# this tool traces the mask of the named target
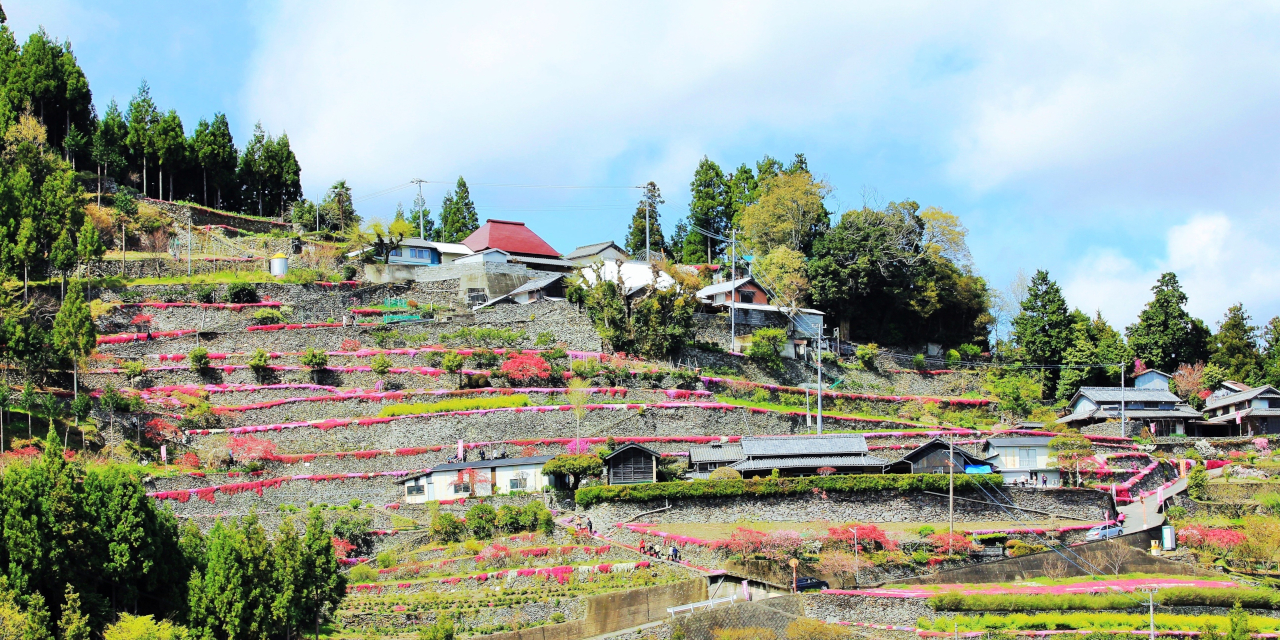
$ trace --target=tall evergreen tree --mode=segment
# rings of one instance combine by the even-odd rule
[[[91,148],[92,157],[98,166],[99,181],[98,192],[98,205],[101,206],[102,179],[105,176],[119,176],[118,172],[125,166],[128,147],[126,143],[129,129],[128,124],[121,113],[114,98],[108,105],[107,110],[94,131]]]
[[[474,204],[471,200],[468,187],[464,179],[460,175],[454,190],[446,193],[441,206],[440,225],[437,229],[437,235],[436,240],[446,242],[460,242],[479,228],[477,212]]]
[[[1028,294],[1021,306],[1021,311],[1013,321],[1015,342],[1021,350],[1021,357],[1025,362],[1036,365],[1055,365],[1062,362],[1064,353],[1072,346],[1071,320],[1066,302],[1056,282],[1050,280],[1047,271],[1037,270],[1028,288]],[[1056,391],[1057,375],[1056,370],[1046,368],[1044,378],[1044,392],[1047,397],[1052,397]]]
[[[49,262],[53,269],[59,272],[61,277],[60,290],[64,298],[65,294],[67,273],[75,267],[77,261],[75,247],[65,226],[60,232],[50,249]]]
[[[212,122],[201,119],[194,134],[193,147],[202,171],[202,182],[203,204],[210,206],[208,192],[210,180],[212,181],[215,197],[213,207],[223,209],[223,192],[225,188],[229,191],[233,184],[238,155],[225,113],[215,113]]]
[[[159,119],[159,112],[151,97],[148,83],[144,79],[128,106],[126,117],[128,127],[125,141],[129,150],[142,166],[143,188],[142,192],[144,197],[148,197],[148,159],[155,151],[154,129]]]
[[[648,251],[660,256],[667,252],[667,246],[660,224],[658,206],[665,203],[655,182],[651,181],[644,187],[644,194],[638,203],[630,225],[624,249],[635,259],[647,259]]]
[[[1222,368],[1231,380],[1246,382],[1253,385],[1261,384],[1263,377],[1263,359],[1258,347],[1259,328],[1250,324],[1251,318],[1239,303],[1229,308],[1217,332],[1213,337],[1213,352],[1208,362]]]
[[[155,149],[158,162],[159,174],[159,182],[158,197],[162,200],[173,200],[173,175],[176,169],[185,161],[187,148],[185,133],[181,120],[176,111],[171,109],[157,121],[153,132]],[[169,169],[169,191],[168,198],[165,197],[165,169]]]
[[[1139,315],[1138,322],[1125,328],[1129,343],[1137,358],[1141,359],[1148,367],[1168,372],[1173,371],[1181,363],[1193,363],[1208,359],[1210,334],[1209,329],[1201,320],[1191,317],[1184,307],[1187,300],[1174,273],[1163,273],[1153,289],[1154,297]]]
[[[720,255],[723,242],[702,233],[701,229],[713,234],[722,235],[732,221],[733,211],[730,189],[725,175],[717,164],[705,157],[700,161],[690,185],[691,198],[688,217],[689,231],[682,249],[684,264],[697,264],[709,262],[713,256]]]
[[[731,176],[729,189],[732,209],[732,223],[736,226],[741,227],[740,217],[743,211],[748,207],[759,200],[759,183],[752,170],[747,164],[743,163]]]
[[[1280,316],[1272,318],[1261,331],[1263,372],[1263,382],[1270,385],[1280,387]]]
[[[318,508],[312,508],[308,513],[303,544],[304,550],[301,563],[302,575],[299,581],[306,595],[306,604],[299,619],[313,623],[318,640],[320,624],[331,616],[344,597],[347,582],[346,576],[338,570],[337,558],[333,550],[331,533],[326,527]]]

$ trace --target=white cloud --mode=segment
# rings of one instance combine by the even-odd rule
[[[1187,308],[1191,314],[1204,320],[1214,330],[1229,306],[1241,302],[1252,313],[1255,324],[1263,324],[1280,306],[1280,250],[1266,237],[1243,232],[1242,226],[1221,213],[1199,215],[1169,229],[1166,235],[1163,256],[1148,268],[1141,266],[1117,248],[1093,249],[1083,257],[1062,287],[1068,303],[1089,313],[1100,309],[1113,326],[1122,327],[1132,323],[1152,296],[1150,290],[1162,272],[1172,271],[1178,275],[1180,283],[1188,298]]]

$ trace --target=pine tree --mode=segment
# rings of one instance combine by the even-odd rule
[[[1260,328],[1250,325],[1251,318],[1245,311],[1242,304],[1236,304],[1229,308],[1221,324],[1218,332],[1213,337],[1213,352],[1208,362],[1223,368],[1231,380],[1260,384],[1263,378],[1262,365],[1262,356],[1258,348],[1257,336]]]
[[[51,266],[61,274],[61,289],[62,295],[65,299],[66,281],[67,273],[75,267],[77,259],[75,247],[66,228],[64,226],[50,249],[49,260]]]
[[[251,513],[242,519],[240,527],[242,534],[238,540],[243,573],[241,609],[241,629],[247,633],[246,637],[268,637],[274,635],[275,627],[273,611],[274,593],[273,584],[275,575],[274,558],[269,540],[255,513]]]
[[[192,626],[205,629],[217,640],[247,637],[247,630],[243,624],[247,599],[245,594],[246,568],[241,549],[242,534],[237,527],[225,525],[219,520],[207,535],[208,547],[208,562],[204,572],[190,590],[190,621]]]
[[[272,604],[272,614],[283,630],[286,638],[292,638],[294,634],[306,621],[303,617],[306,601],[306,586],[304,579],[303,563],[305,559],[305,552],[292,518],[287,518],[279,527],[272,552],[274,573],[272,578],[274,597]]]
[[[743,162],[730,178],[730,197],[732,209],[732,221],[735,226],[741,227],[740,216],[745,209],[759,200],[759,184],[752,170],[747,164]]]
[[[185,133],[181,120],[176,111],[171,109],[157,121],[154,130],[154,143],[158,161],[159,171],[159,200],[173,200],[173,175],[177,167],[184,162],[187,150]],[[165,198],[165,169],[169,169],[169,198]]]
[[[1138,322],[1126,328],[1129,344],[1137,358],[1141,359],[1148,367],[1163,371],[1173,371],[1181,363],[1192,363],[1205,360],[1209,357],[1210,332],[1201,320],[1191,317],[1184,308],[1187,298],[1180,286],[1175,273],[1163,273],[1152,290],[1155,295],[1140,314]]]
[[[154,128],[159,119],[159,113],[150,95],[149,86],[145,80],[129,103],[126,118],[128,127],[125,141],[130,151],[141,163],[143,171],[143,197],[148,196],[147,163],[148,157],[155,151]]]
[[[201,167],[203,202],[206,206],[210,206],[208,191],[210,180],[213,184],[215,196],[216,208],[222,209],[223,186],[229,186],[234,177],[238,153],[235,147],[226,116],[221,113],[215,113],[213,121],[200,120],[192,141],[193,152]]]
[[[323,518],[318,508],[312,508],[309,512],[303,541],[302,574],[300,581],[305,590],[307,600],[300,619],[315,625],[315,633],[318,640],[320,624],[334,611],[345,595],[346,577],[339,570],[332,544],[331,532],[325,527]]]
[[[1272,318],[1262,330],[1263,358],[1263,383],[1274,386],[1280,386],[1280,316]]]
[[[54,346],[62,356],[71,360],[78,376],[78,366],[80,361],[95,349],[97,333],[91,315],[89,307],[85,302],[80,281],[75,281],[71,286],[54,320],[52,335]],[[78,377],[75,387],[78,394]]]
[[[697,168],[690,184],[691,197],[688,220],[689,228],[682,250],[684,264],[708,263],[714,255],[721,254],[722,241],[713,238],[697,230],[702,229],[712,234],[723,235],[732,221],[733,211],[729,186],[724,173],[716,163],[704,156]]]
[[[50,614],[45,599],[42,594],[36,592],[28,598],[27,609],[27,627],[22,636],[22,640],[55,640],[50,630],[51,626]]]
[[[1021,351],[1021,358],[1026,362],[1037,365],[1060,364],[1063,359],[1063,355],[1072,345],[1071,321],[1066,302],[1056,282],[1050,280],[1047,271],[1038,270],[1030,283],[1027,296],[1021,306],[1021,312],[1013,319],[1014,339]],[[1055,370],[1047,369],[1044,376],[1044,397],[1053,397],[1056,390],[1057,375]]]
[[[460,242],[480,227],[475,206],[470,197],[468,188],[462,176],[459,176],[454,190],[446,193],[441,206],[441,219],[440,226],[437,230],[436,240],[444,242]]]
[[[666,253],[667,247],[660,224],[658,206],[665,203],[655,182],[650,181],[644,188],[644,195],[638,203],[628,232],[625,249],[635,259],[647,259],[649,251],[660,256]],[[649,244],[646,248],[646,238]],[[646,231],[646,219],[648,224]]]
[[[76,257],[83,264],[89,265],[100,261],[105,252],[105,248],[98,232],[91,219],[86,216],[77,237]]]
[[[87,616],[82,613],[80,607],[80,598],[71,584],[67,584],[59,625],[59,635],[61,640],[90,640],[90,630]]]

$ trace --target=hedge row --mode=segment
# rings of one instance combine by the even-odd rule
[[[935,611],[976,612],[1013,612],[1129,609],[1145,605],[1145,597],[1132,594],[1112,593],[1082,594],[973,594],[948,593],[930,597],[929,604]],[[1158,592],[1156,602],[1165,606],[1198,606],[1232,608],[1238,601],[1245,609],[1280,609],[1280,594],[1246,588],[1217,588],[1171,587]]]
[[[644,502],[653,500],[714,497],[763,496],[789,495],[817,491],[841,493],[860,493],[890,490],[907,491],[948,491],[948,476],[944,474],[889,474],[885,475],[857,475],[793,478],[771,478],[683,481],[633,485],[605,485],[580,488],[575,495],[576,502],[584,507],[607,502]],[[958,490],[980,487],[994,488],[1002,485],[1003,479],[1000,474],[955,475],[955,485]]]

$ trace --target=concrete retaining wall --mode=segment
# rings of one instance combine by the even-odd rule
[[[576,640],[670,618],[666,608],[706,600],[707,588],[706,579],[698,578],[682,582],[623,592],[597,595],[586,598],[586,613],[584,618],[564,623],[484,636],[492,640]]]

